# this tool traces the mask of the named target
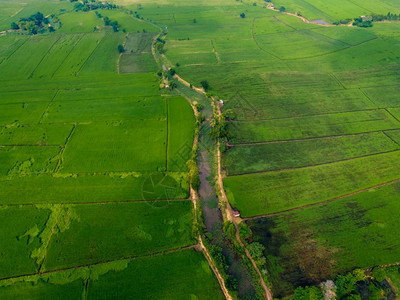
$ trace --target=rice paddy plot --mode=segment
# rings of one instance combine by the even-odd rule
[[[29,104],[35,102],[50,102],[56,94],[56,90],[47,89],[37,90],[25,90],[21,91],[19,90],[9,89],[11,90],[1,91],[0,94],[0,105],[5,104]]]
[[[8,178],[22,176],[35,175],[45,173],[52,172],[56,166],[60,152],[60,147],[38,147],[26,146],[22,147],[6,146],[2,146],[0,149],[0,176],[7,176]]]
[[[117,45],[122,44],[124,40],[125,35],[121,32],[113,32],[107,30],[106,34],[96,48],[87,59],[79,73],[83,75],[93,74],[110,73],[117,73],[117,63],[119,56]]]
[[[224,178],[224,183],[228,198],[232,205],[240,210],[242,216],[248,217],[279,212],[329,200],[400,178],[399,164],[400,160],[400,151],[353,159],[345,161],[310,167],[276,172],[244,175]]]
[[[40,246],[40,241],[38,236],[43,229],[50,213],[50,210],[36,208],[32,206],[27,207],[0,207],[0,237],[2,244],[0,251],[0,278],[4,278],[26,274],[35,273],[39,267],[35,264],[35,260],[31,256],[32,251]]]
[[[132,53],[141,53],[145,52],[147,53],[151,53],[151,48],[154,36],[154,33],[129,33],[126,39],[126,41],[124,47],[127,52]]]
[[[255,87],[251,94],[235,94],[224,102],[223,110],[232,109],[237,120],[259,120],[266,119],[304,116],[331,113],[357,111],[378,108],[359,90],[352,90],[320,91],[316,90],[305,93],[297,93],[293,94],[291,90],[284,92],[263,93],[263,89]]]
[[[213,274],[202,253],[190,249],[164,255],[160,255],[136,259],[129,262],[127,268],[121,271],[111,271],[90,282],[88,293],[88,299],[130,298],[153,299],[167,298],[180,299],[208,299],[211,294],[213,299],[225,299]]]
[[[58,146],[64,144],[72,129],[73,125],[54,124],[50,125],[49,124],[37,125],[22,125],[14,124],[14,126],[9,126],[0,128],[0,145],[6,146],[21,145],[40,145],[44,146],[49,145]]]
[[[250,122],[231,122],[229,125],[233,136],[230,141],[233,143],[250,143],[299,139],[344,135],[393,129],[399,128],[399,122],[384,110],[373,110],[369,111],[361,111],[302,117]]]
[[[374,133],[336,137],[325,139],[298,141],[292,141],[279,143],[237,146],[227,150],[223,157],[223,165],[227,170],[227,176],[232,175],[257,172],[278,170],[290,168],[295,168],[315,165],[332,162],[385,152],[392,151],[399,149],[399,145],[393,141],[381,132],[374,132]]]
[[[99,10],[103,17],[106,16],[112,21],[118,21],[119,25],[121,26],[121,30],[125,30],[125,31],[130,33],[151,32],[159,32],[159,28],[156,26],[150,23],[137,18],[130,14],[124,11],[116,10]]]
[[[0,64],[9,57],[25,42],[30,38],[28,37],[23,37],[15,35],[2,35],[4,36],[0,36]]]
[[[191,155],[193,144],[195,122],[192,108],[186,99],[182,97],[172,97],[167,99],[168,103],[168,150],[167,167],[168,171],[178,171],[182,172],[187,170],[186,162],[188,161]]]
[[[31,37],[8,58],[0,64],[0,77],[3,81],[21,79],[27,79],[32,77],[33,73],[42,60],[51,48],[57,41],[59,37],[54,35],[49,36]],[[26,60],[27,56],[31,59]]]
[[[362,89],[362,90],[368,97],[373,102],[374,102],[377,107],[382,108],[394,107],[398,107],[400,106],[400,102],[397,97],[397,96],[400,92],[400,88],[396,85],[392,85],[394,86],[383,86],[379,87],[379,86],[375,87],[367,88],[369,87],[363,88]]]
[[[41,118],[48,105],[48,102],[35,102],[27,103],[22,103],[0,104],[0,125],[7,125],[15,123],[22,124],[38,124]]]
[[[76,76],[83,67],[86,61],[92,54],[106,34],[103,31],[98,33],[89,33],[85,34],[81,40],[75,45],[75,50],[71,52],[60,66],[53,75],[55,77],[64,77]],[[105,62],[106,64],[110,62]]]
[[[119,63],[119,73],[140,73],[153,72],[158,68],[151,53],[143,53],[139,54],[131,53],[125,53],[121,55]]]
[[[367,30],[355,27],[344,27],[334,26],[332,27],[322,27],[313,29],[313,33],[314,32],[342,42],[353,46],[372,40],[377,38],[377,36],[371,32]]]
[[[67,173],[92,172],[107,172],[111,171],[118,172],[141,171],[165,171],[167,128],[167,120],[163,119],[159,120],[142,120],[114,121],[77,125],[64,153],[63,160],[60,170]]]
[[[399,211],[399,182],[328,203],[298,210],[273,217],[251,220],[247,222],[253,233],[253,240],[262,243],[265,247],[264,253],[268,260],[267,265],[275,296],[282,297],[289,294],[299,285],[305,285],[316,284],[339,273],[345,273],[356,268],[363,269],[398,261],[400,245],[398,239],[399,229],[394,211]]]
[[[149,73],[148,76],[141,76],[145,74],[139,74],[138,78],[132,77],[130,83],[120,83],[113,77],[108,83],[99,82],[97,86],[78,86],[74,88],[62,90],[59,92],[54,100],[62,102],[62,101],[85,100],[92,101],[90,100],[110,99],[147,96],[159,96],[159,92],[158,83],[154,74]]]
[[[84,280],[76,280],[72,282],[63,283],[59,284],[51,282],[51,284],[45,280],[34,278],[37,280],[32,280],[22,281],[6,286],[0,286],[0,298],[5,299],[13,300],[22,299],[39,299],[48,300],[55,299],[64,300],[77,299],[81,298],[84,291]]]
[[[72,203],[121,202],[168,199],[186,199],[189,195],[189,187],[184,173],[147,173],[141,174],[133,172],[110,172],[106,174],[88,174],[80,173],[76,174],[68,173],[42,174],[35,176],[20,176],[15,177],[10,180],[6,178],[0,178],[0,204],[25,204]]]
[[[147,97],[135,97],[134,96],[127,98],[115,98],[91,100],[61,101],[53,101],[49,107],[44,118],[41,123],[69,122],[78,121],[78,122],[99,121],[108,121],[150,119],[157,120],[166,118],[166,106],[165,99],[159,96]]]
[[[400,68],[396,65],[391,65],[384,68],[380,67],[372,69],[368,69],[354,70],[335,73],[335,75],[345,88],[358,88],[383,87],[397,85],[400,77]],[[381,59],[389,59],[389,57],[383,58],[382,55],[382,41],[381,45],[376,47],[375,50],[379,52]],[[373,49],[363,49],[370,53],[370,59],[373,59]],[[374,44],[380,41],[373,41],[367,48],[374,48]]]
[[[71,206],[75,219],[71,221],[68,229],[55,233],[49,244],[44,269],[51,270],[102,262],[131,257],[135,257],[190,245],[196,242],[192,236],[192,203],[188,201],[167,202],[162,206],[153,206],[151,202],[147,203],[127,203]]]
[[[297,32],[292,32],[267,35],[257,35],[255,38],[256,42],[266,51],[275,55],[281,59],[297,59],[317,56],[345,49],[348,45],[337,40],[331,39],[322,35],[319,35],[312,31],[295,31]]]
[[[67,58],[75,48],[76,44],[82,39],[83,35],[79,34],[71,34],[69,35],[60,35],[60,37],[55,44],[51,48],[41,62],[34,71],[32,77],[43,78],[47,78],[52,77],[57,70],[60,66]]]

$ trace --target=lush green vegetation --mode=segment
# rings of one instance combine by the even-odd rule
[[[195,244],[193,212],[193,204],[188,200],[189,192],[186,162],[191,156],[195,124],[191,105],[183,98],[160,94],[160,78],[156,76],[157,68],[151,52],[153,38],[159,31],[157,26],[139,19],[131,12],[116,5],[101,2],[33,1],[12,3],[1,0],[0,24],[13,22],[31,32],[34,36],[18,35],[17,31],[1,33],[0,38],[0,163],[0,235],[4,245],[0,251],[0,298],[15,299],[19,298],[64,299],[87,298],[89,286],[103,274],[128,268],[130,273],[117,275],[130,282],[141,272],[149,275],[162,270],[161,265],[168,266],[168,281],[159,282],[156,290],[163,294],[171,285],[182,284],[182,299],[190,295],[202,298],[210,293],[222,297],[218,284],[202,253],[196,253],[191,250],[167,254]],[[131,63],[120,56],[117,45],[124,45],[127,55],[136,55],[138,67],[131,68]],[[107,277],[104,282],[95,285],[97,290],[116,291],[108,284],[119,284],[120,280],[112,282]],[[56,20],[60,23],[55,32],[41,30]],[[182,145],[190,145],[189,151],[176,153]],[[30,19],[17,22],[24,15],[34,15]],[[167,171],[168,164],[175,160],[178,164]],[[37,32],[31,29],[29,21],[39,28]],[[134,288],[139,295],[150,292]],[[127,258],[136,260],[128,263]],[[14,12],[16,17],[8,18]],[[3,6],[7,8],[3,16]]]
[[[156,298],[177,299],[186,299],[190,298],[207,299],[212,295],[212,299],[224,299],[223,295],[213,274],[202,253],[190,249],[165,254],[133,259],[127,259],[78,268],[46,273],[41,275],[33,275],[4,280],[0,284],[0,298],[9,299],[17,299],[21,298],[28,299],[77,299],[83,296],[89,299],[130,298],[152,299]]]
[[[267,258],[267,264],[276,294],[287,294],[297,285],[315,284],[338,273],[342,273],[357,268],[362,268],[396,262],[399,254],[397,218],[393,212],[399,210],[399,182],[376,189],[373,189],[350,197],[341,199],[328,203],[268,218],[254,220],[247,222],[253,233],[253,239],[263,244],[266,249],[264,253]]]
[[[187,162],[191,157],[194,127],[193,111],[184,98],[170,96],[167,90],[160,91],[160,78],[168,67],[191,84],[224,101],[222,108],[228,124],[222,160],[228,176],[224,181],[229,200],[246,217],[275,213],[282,213],[252,224],[254,242],[263,243],[267,266],[264,275],[271,276],[276,296],[290,293],[299,285],[313,284],[357,267],[368,268],[379,264],[395,262],[400,250],[395,238],[398,234],[393,212],[397,211],[398,184],[372,189],[399,179],[400,107],[398,100],[400,24],[395,21],[400,11],[399,4],[392,0],[367,1],[276,0],[272,2],[279,11],[268,10],[266,1],[141,1],[127,0],[113,1],[111,9],[102,9],[100,2],[0,0],[0,30],[9,29],[11,23],[40,12],[59,21],[56,31],[30,36],[3,31],[0,38],[0,197],[3,211],[16,216],[5,223],[19,229],[5,231],[5,240],[10,241],[9,253],[22,253],[13,270],[5,264],[3,277],[34,273],[40,270],[63,268],[169,250],[193,244],[190,202],[164,200],[188,198]],[[145,279],[163,264],[154,262],[154,269],[146,269],[151,259],[167,259],[162,256],[137,259],[138,267],[118,267],[122,272],[108,272],[103,281],[88,281],[87,274],[63,286],[48,286],[48,278],[36,279],[38,290],[19,282],[22,298],[27,292],[60,293],[71,283],[70,293],[79,293],[85,297],[115,296],[115,281],[139,270]],[[141,280],[124,284],[123,295],[138,292],[158,297],[181,284],[182,297],[207,298],[210,294],[197,289],[193,296],[185,289],[182,272],[173,265],[165,270],[176,275],[176,284],[155,276],[161,287],[151,291]],[[369,20],[360,16],[375,16],[374,27],[330,26],[307,23],[285,11],[301,14],[308,19],[342,23],[360,17],[360,25]],[[17,225],[27,204],[33,221]],[[16,243],[15,238],[26,234],[33,242],[25,248]],[[201,273],[198,280],[215,292],[215,279],[211,285]],[[156,46],[159,65],[155,63],[151,47],[153,41]],[[252,251],[261,266],[260,248]],[[9,286],[0,292],[12,294],[16,287]],[[199,266],[194,258],[187,263]],[[142,203],[109,203],[143,201],[150,201]]]
[[[110,272],[102,276],[97,280],[92,282],[88,294],[88,299],[129,298],[127,297],[146,299],[186,299],[190,298],[207,299],[211,297],[214,299],[224,299],[216,280],[213,275],[211,270],[201,253],[190,250],[185,250],[178,252],[169,254],[162,256],[157,256],[132,260],[124,270],[119,272]]]
[[[44,270],[53,270],[125,258],[141,256],[174,248],[178,248],[193,244],[191,220],[191,201],[179,201],[163,204],[162,206],[158,203],[126,203],[68,206],[75,217],[67,230],[60,229],[60,233],[55,233],[48,245],[46,260],[42,268]],[[67,245],[68,251],[64,251]]]
[[[329,200],[359,191],[382,183],[400,178],[399,168],[400,151],[388,153],[370,156],[339,162],[304,168],[267,173],[243,175],[225,178],[224,182],[227,194],[233,206],[237,207],[243,216],[247,217],[283,211]]]
[[[374,132],[373,133],[335,137],[324,139],[305,140],[296,142],[294,141],[253,145],[235,146],[227,151],[223,157],[224,161],[224,166],[227,170],[227,175],[232,175],[255,172],[281,170],[282,169],[304,167],[343,160],[391,151],[399,149],[399,145],[391,140],[384,132]],[[392,134],[389,130],[388,135]]]

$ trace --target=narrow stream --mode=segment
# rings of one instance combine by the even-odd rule
[[[215,159],[216,145],[216,141],[209,138],[209,130],[210,126],[208,121],[205,121],[200,131],[199,148],[198,162],[200,173],[200,180],[201,184],[198,192],[200,196],[203,219],[206,227],[206,232],[210,242],[214,245],[221,247],[224,255],[229,266],[227,273],[236,279],[238,288],[238,295],[240,299],[256,299],[256,292],[252,284],[248,270],[241,256],[234,253],[232,243],[225,236],[223,230],[223,217],[218,205],[218,200],[215,189],[213,180],[215,173],[212,173],[213,159]],[[213,116],[208,113],[204,112],[206,118],[209,119]]]

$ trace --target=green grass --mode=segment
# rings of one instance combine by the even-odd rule
[[[186,163],[189,159],[192,151],[195,123],[195,122],[192,108],[186,99],[182,97],[172,97],[167,99],[168,103],[168,152],[167,167],[169,171],[186,171],[187,169]]]
[[[248,122],[235,122],[230,124],[231,131],[233,136],[231,139],[232,143],[248,143],[299,139],[319,137],[334,136],[384,130],[399,128],[400,123],[384,110],[372,110],[370,111],[362,111],[332,114],[317,116],[311,116],[295,118]]]
[[[278,170],[289,168],[303,167],[337,161],[399,149],[399,145],[395,143],[382,132],[340,137],[334,137],[326,139],[309,140],[294,142],[287,142],[246,146],[237,146],[227,150],[223,157],[223,167],[227,168],[227,175],[241,174],[254,172]]]
[[[272,279],[274,296],[281,296],[289,294],[300,281],[302,285],[315,284],[338,273],[345,273],[356,268],[366,268],[398,261],[399,252],[398,239],[399,229],[397,225],[397,217],[393,212],[399,210],[399,183],[397,183],[368,191],[332,202],[291,212],[265,219],[252,220],[248,222],[253,233],[253,240],[263,243],[268,261],[269,278]],[[398,278],[398,274],[394,277],[394,281]]]
[[[100,262],[144,255],[189,245],[195,243],[192,234],[192,204],[189,200],[180,202],[170,202],[157,206],[152,203],[132,203],[85,205],[73,206],[72,209],[77,217],[77,221],[71,221],[69,229],[55,234],[49,245],[45,265],[45,270],[53,270],[66,267],[77,266]],[[64,251],[67,246],[69,251]]]
[[[49,210],[39,209],[32,206],[25,207],[4,207],[0,208],[0,238],[2,242],[2,246],[0,252],[0,278],[4,278],[9,277],[37,272],[38,269],[34,261],[31,257],[31,252],[40,245],[38,235],[43,229],[49,215]]]
[[[224,183],[228,198],[231,204],[240,210],[242,216],[247,217],[277,212],[310,204],[321,202],[386,182],[400,178],[400,173],[398,164],[400,156],[400,151],[382,154],[312,167],[277,172],[243,175],[225,178]]]
[[[211,297],[214,299],[224,299],[223,295],[213,274],[202,253],[196,252],[192,250],[186,250],[169,254],[137,259],[130,261],[127,268],[121,271],[117,272],[112,271],[102,276],[97,280],[90,282],[88,295],[88,299],[130,298],[151,299],[208,299]]]
[[[63,163],[61,167],[61,171],[69,173],[88,172],[101,172],[112,171],[116,172],[139,171],[165,171],[167,128],[167,122],[164,118],[160,120],[147,120],[113,121],[77,126],[67,146],[63,156]]]
[[[158,173],[150,173],[140,174],[133,172],[126,172],[120,173],[110,172],[105,175],[101,174],[96,175],[79,173],[80,174],[57,173],[52,176],[47,174],[36,176],[17,177],[12,180],[0,180],[0,204],[48,203],[97,202],[162,199],[187,198],[189,194],[188,185],[180,173],[170,173],[166,174]],[[154,187],[148,185],[154,182]],[[165,187],[165,179],[168,182]]]

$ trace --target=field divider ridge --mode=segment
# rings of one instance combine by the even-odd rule
[[[55,167],[53,171],[53,173],[56,173],[58,170],[61,164],[63,155],[67,146],[67,145],[71,138],[77,126],[78,125],[74,124],[70,133],[67,138],[65,143],[62,147],[60,153],[59,158]]]
[[[368,134],[385,131],[395,131],[400,129],[398,128],[395,128],[391,129],[384,129],[372,131],[356,133],[345,134],[333,135],[329,136],[313,137],[301,139],[293,139],[281,140],[263,141],[259,142],[239,143],[227,143],[227,147],[246,146],[260,145],[269,144],[276,144],[280,143],[297,142],[314,140],[327,139],[350,136],[355,136],[359,135]]]
[[[181,199],[178,198],[174,199],[166,199],[144,200],[118,200],[112,201],[114,200],[102,201],[94,201],[92,202],[88,201],[76,202],[78,201],[68,202],[56,202],[52,203],[50,202],[46,202],[46,204],[55,205],[77,205],[75,206],[84,205],[103,205],[117,203],[115,204],[130,203],[143,203],[166,202],[178,202],[191,201],[191,199],[189,198],[185,198]],[[9,207],[30,206],[39,206],[43,204],[41,203],[11,203],[7,204],[0,204],[0,207]]]
[[[55,93],[49,102],[40,118],[38,123],[41,124],[48,111],[49,108],[58,94],[60,90],[58,88]]]

